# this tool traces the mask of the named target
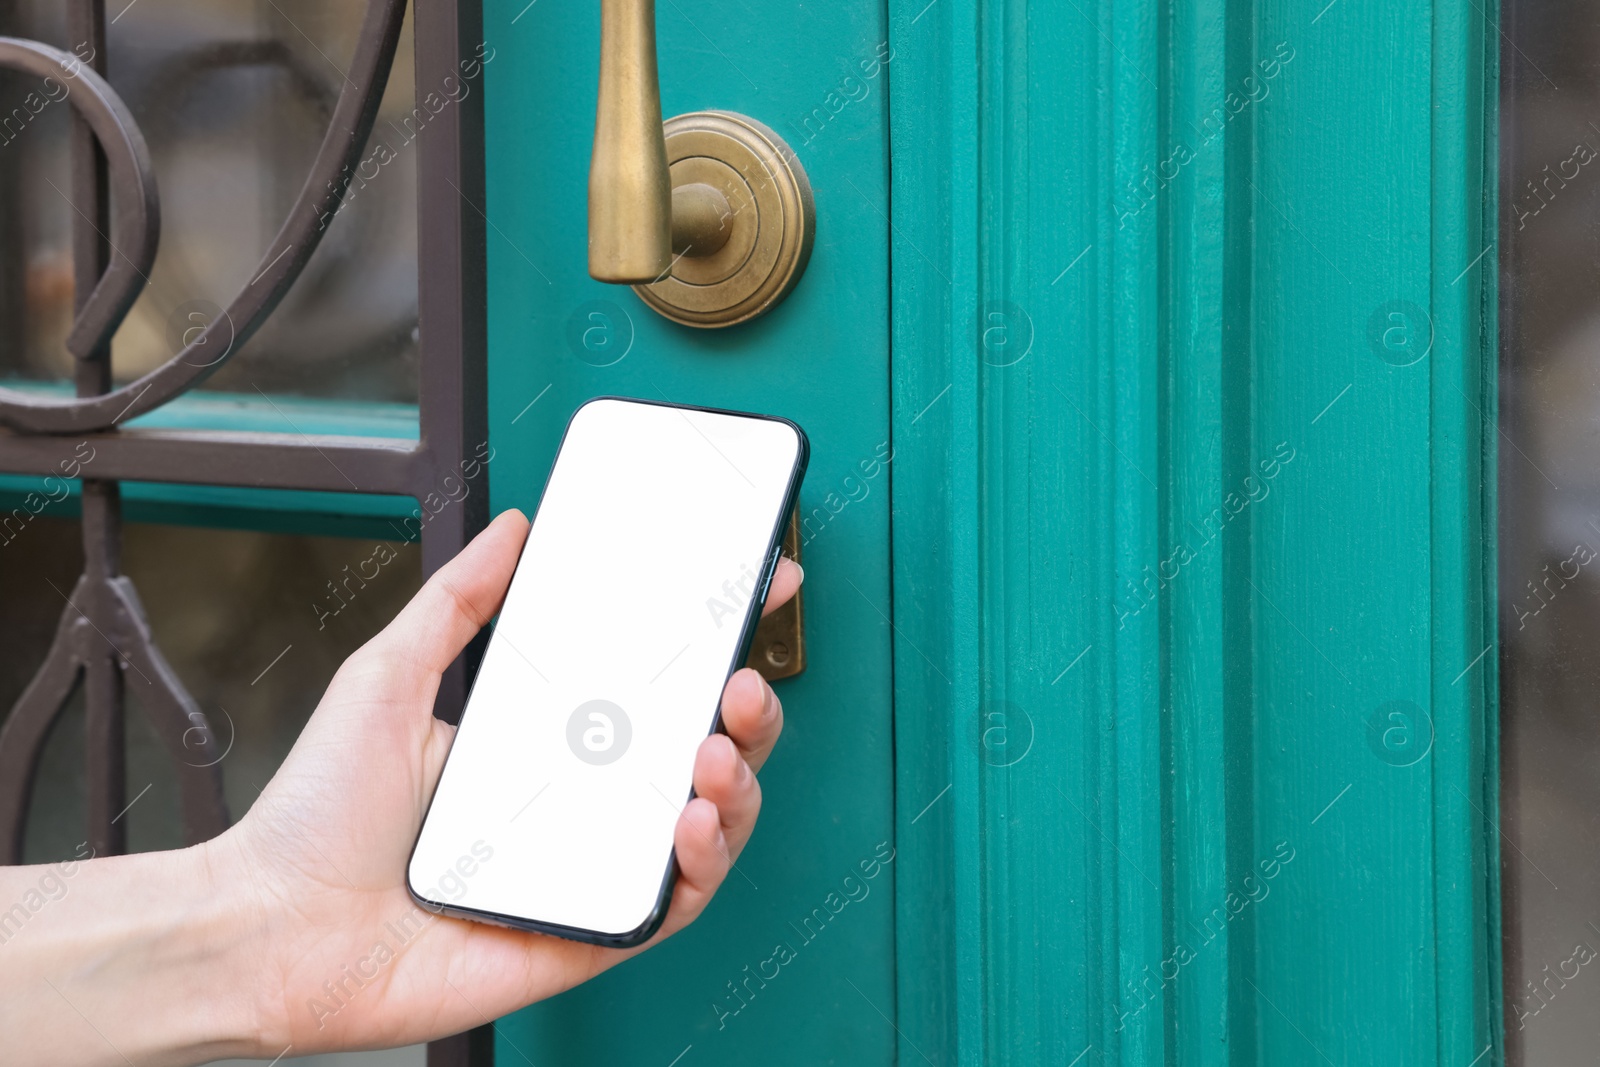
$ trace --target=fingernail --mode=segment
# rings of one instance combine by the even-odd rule
[[[799,562],[791,559],[790,561],[793,565],[798,574],[800,583],[803,583],[804,579],[804,572],[803,568]]]

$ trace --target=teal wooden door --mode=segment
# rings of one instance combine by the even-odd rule
[[[588,988],[499,1025],[502,1062],[694,1064],[1424,1064],[1471,1067],[1500,1062],[1493,581],[1496,11],[1473,0],[1232,3],[1228,0],[892,0],[878,4],[670,0],[659,13],[665,111],[737,107],[788,136],[817,188],[817,253],[797,292],[767,320],[716,335],[676,329],[583,274],[583,204],[598,38],[592,5],[495,0],[486,11],[491,374],[495,505],[531,504],[564,414],[587,394],[615,391],[774,410],[806,425],[816,450],[802,503],[826,516],[805,549],[812,669],[785,688],[790,730],[765,782],[768,808],[743,868],[697,929]],[[895,858],[770,980],[750,976],[879,847]]]
[[[664,115],[711,108],[744,112],[775,129],[795,149],[813,184],[818,221],[809,269],[789,299],[761,320],[720,331],[677,327],[646,308],[629,289],[594,282],[587,275],[585,210],[599,55],[599,4],[492,0],[484,11],[489,308],[492,507],[533,508],[567,416],[584,398],[609,393],[762,411],[793,418],[811,435],[812,456],[800,503],[809,520],[803,549],[809,666],[799,677],[778,683],[788,722],[779,750],[763,772],[764,806],[759,830],[704,918],[665,945],[578,990],[499,1023],[496,1062],[550,1064],[886,1064],[895,1058],[893,796],[889,519],[889,373],[886,34],[883,9],[870,2],[662,3],[657,17]],[[652,551],[647,529],[638,550]]]

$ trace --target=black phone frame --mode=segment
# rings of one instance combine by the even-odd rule
[[[798,442],[795,464],[765,554],[758,596],[752,597],[736,652],[726,673],[723,686],[747,659],[782,550],[785,532],[798,500],[799,490],[809,463],[809,438],[797,422],[781,416],[609,394],[589,398],[575,408],[566,425],[546,477],[546,489],[576,416],[589,405],[605,400],[783,423],[795,432]],[[664,924],[679,871],[675,844],[670,853],[657,900],[647,918],[631,932],[612,934],[426,899],[411,883],[410,866],[434,799],[431,795],[406,865],[405,880],[408,893],[417,905],[431,913],[615,948],[633,948],[648,942]],[[708,737],[724,730],[719,689]],[[462,707],[461,724],[465,722],[476,680],[475,675]],[[542,489],[539,504],[530,518],[529,535],[545,499]],[[447,753],[434,794],[450,759]],[[685,805],[697,795],[692,785]],[[518,569],[523,564],[519,549]]]

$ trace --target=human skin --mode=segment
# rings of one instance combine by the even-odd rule
[[[514,510],[501,515],[455,559],[432,577],[392,623],[343,663],[290,754],[244,818],[217,839],[184,850],[0,869],[0,1024],[9,1057],[19,1063],[183,1065],[224,1057],[272,1057],[404,1045],[460,1032],[580,983],[680,930],[702,912],[752,833],[762,798],[755,776],[782,730],[782,706],[764,680],[748,668],[731,677],[721,697],[725,734],[710,735],[697,752],[693,798],[680,815],[674,838],[680,873],[664,925],[647,945],[623,951],[434,915],[415,906],[403,882],[408,858],[455,732],[431,714],[441,673],[499,609],[528,528],[526,517]],[[794,596],[803,575],[785,559],[773,580],[766,611]],[[422,926],[380,966],[371,961],[376,942],[398,943],[390,930]],[[6,908],[27,898],[44,904],[5,926]]]

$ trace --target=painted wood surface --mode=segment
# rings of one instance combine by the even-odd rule
[[[893,458],[808,550],[813,634],[826,656],[791,691],[791,732],[749,862],[760,891],[733,884],[702,926],[659,954],[499,1027],[504,1061],[1016,1064],[1485,1063],[1497,1061],[1492,565],[1494,11],[1467,1],[1311,5],[1191,0],[1056,5],[898,0],[886,12],[892,63],[875,79],[842,80],[885,34],[872,7],[662,9],[666,110],[742,106],[795,138],[818,189],[818,258],[790,305],[750,331],[710,337],[676,331],[582,277],[582,180],[593,94],[594,12],[492,3],[485,23],[505,63],[488,71],[491,300],[496,506],[531,503],[562,412],[590,392],[616,389],[771,408],[775,389],[820,447],[806,499],[814,506],[889,439]],[[892,803],[894,913],[823,946],[727,1021],[703,1005],[705,973],[739,979],[771,920],[808,910],[807,886],[888,823]],[[634,349],[611,368],[571,347],[572,315],[591,299],[629,308]],[[893,603],[889,598],[883,486],[893,480]],[[893,796],[888,789],[887,661],[893,645]],[[892,259],[893,358],[882,322]]]
[[[706,915],[691,929],[586,986],[499,1023],[497,1063],[550,1065],[887,1064],[895,1060],[894,925],[898,860],[884,861],[894,847],[889,524],[889,318],[886,28],[882,8],[849,0],[808,3],[661,3],[657,15],[664,113],[715,107],[745,112],[788,138],[813,182],[818,218],[815,247],[806,275],[784,305],[755,323],[719,332],[679,328],[644,308],[630,290],[595,283],[586,276],[586,182],[595,110],[599,4],[493,0],[485,5],[488,231],[492,506],[533,509],[567,415],[585,398],[610,393],[763,411],[795,418],[809,433],[813,455],[802,492],[809,668],[777,687],[787,709],[784,739],[762,774],[764,804],[759,829]],[[639,559],[618,565],[658,566],[648,529],[640,530]]]
[[[947,1064],[1495,1063],[1498,988],[1492,622],[1494,9],[1468,0],[1294,4],[1188,0],[1049,4],[901,0],[891,3],[894,236],[894,482],[900,1062]]]

